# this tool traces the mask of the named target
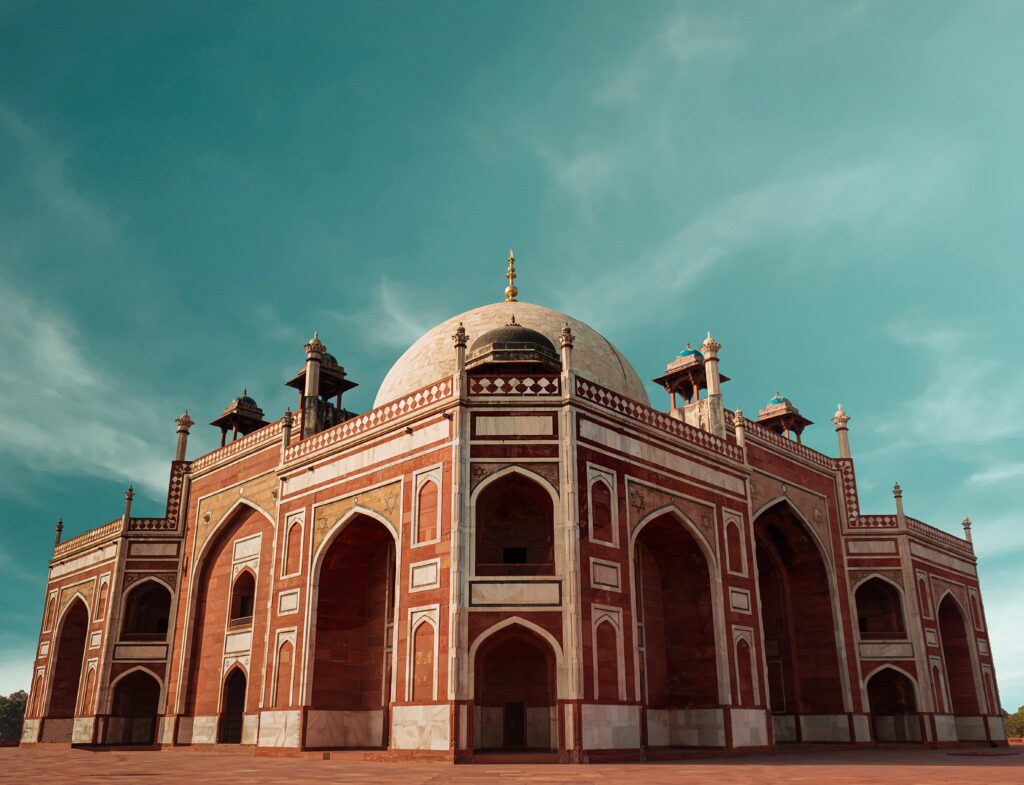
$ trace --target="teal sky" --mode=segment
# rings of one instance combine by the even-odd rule
[[[516,3],[7,3],[0,5],[0,504],[0,563],[7,587],[0,597],[0,693],[28,686],[55,520],[63,515],[69,537],[120,515],[125,485],[135,483],[139,515],[160,515],[177,415],[187,406],[196,420],[190,455],[214,448],[217,432],[205,424],[245,386],[273,419],[296,400],[284,383],[303,360],[302,344],[315,328],[360,386],[347,399],[349,409],[366,410],[391,362],[423,331],[455,312],[500,299],[507,248],[519,258],[521,299],[570,311],[615,341],[646,380],[710,327],[721,342],[726,404],[755,416],[777,387],[818,424],[804,436],[816,448],[836,453],[830,418],[839,400],[853,417],[851,435],[864,511],[892,513],[891,484],[901,482],[908,514],[958,534],[963,514],[971,515],[1004,707],[1024,705],[1024,632],[1019,601],[1024,547],[1024,372],[1021,365],[1024,228],[1024,4],[1014,2]]]

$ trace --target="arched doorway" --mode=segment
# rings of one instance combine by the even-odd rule
[[[827,565],[813,535],[787,502],[780,501],[759,515],[755,521],[760,596],[768,673],[768,691],[776,742],[819,741],[846,741],[849,735],[827,738],[819,732],[807,731],[818,723],[805,721],[808,715],[836,715],[845,712],[840,664],[836,643],[836,627]]]
[[[510,472],[489,483],[480,491],[475,503],[475,570],[477,575],[486,576],[508,575],[525,576],[554,574],[554,507],[551,495],[541,484],[519,472]]]
[[[556,703],[556,658],[551,646],[536,633],[518,624],[512,624],[496,632],[481,643],[474,657],[474,746],[476,750],[515,752],[556,750],[558,746]]]
[[[874,673],[867,682],[867,689],[874,737],[877,742],[918,742],[922,741],[914,684],[905,674],[892,668],[882,668]]]
[[[959,605],[951,594],[947,594],[940,603],[938,614],[939,629],[952,713],[958,717],[975,716],[980,715],[977,691],[969,646],[966,619]]]
[[[46,715],[47,719],[70,720],[75,717],[89,620],[86,604],[81,598],[76,597],[67,608],[60,622],[49,705]],[[71,723],[48,723],[44,727],[45,741],[59,741],[65,739],[49,738],[51,733],[64,734],[64,725],[67,725],[67,741],[71,740]]]
[[[219,742],[225,744],[238,744],[242,742],[243,735],[247,682],[245,674],[241,668],[235,667],[229,674],[224,683],[222,699],[222,705],[219,722]]]
[[[153,580],[145,580],[132,587],[125,596],[121,639],[135,641],[166,640],[171,603],[171,592],[162,584]]]
[[[107,743],[119,745],[149,745],[154,743],[159,706],[160,684],[153,675],[143,670],[135,670],[119,679],[115,684],[107,733]]]
[[[724,728],[715,728],[714,739],[696,732],[703,709],[719,707],[718,673],[710,570],[707,558],[694,536],[675,513],[667,512],[644,524],[636,538],[634,548],[634,568],[642,698],[648,714],[647,746],[719,746],[724,743]]]
[[[322,556],[317,579],[316,619],[311,704],[307,725],[306,744],[312,748],[386,748],[388,741],[387,723],[391,698],[394,613],[395,551],[393,536],[389,528],[374,518],[359,513],[346,523]]]

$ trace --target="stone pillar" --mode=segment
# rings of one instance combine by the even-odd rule
[[[290,444],[291,438],[291,434],[293,423],[293,416],[290,408],[286,408],[286,412],[284,413],[282,425],[282,450],[287,448]]]
[[[902,529],[906,528],[906,522],[902,497],[902,490],[900,484],[896,483],[893,488],[893,493],[896,506],[896,512],[898,523],[898,527]]]
[[[572,353],[575,338],[568,323],[565,323],[560,334],[560,352],[563,377],[568,377],[572,367]]]
[[[452,338],[457,357],[456,366],[456,372],[454,382],[455,387],[454,392],[456,398],[460,398],[465,388],[465,377],[466,349],[468,341],[468,336],[462,323],[460,322]]]
[[[743,452],[745,457],[746,453],[745,446],[745,428],[744,417],[741,409],[737,408],[733,416],[733,422],[735,430],[735,434],[737,445]]]
[[[705,380],[707,387],[707,414],[705,430],[724,440],[726,433],[724,409],[721,393],[718,352],[721,348],[721,344],[714,340],[709,331],[704,343],[700,347],[704,357]],[[699,399],[699,393],[695,390],[695,400]]]
[[[965,515],[962,521],[963,530],[965,539],[968,543],[972,543],[972,536],[971,532],[972,524],[968,516]]]
[[[851,455],[848,432],[848,424],[851,418],[845,413],[840,403],[832,420],[835,425],[837,436],[840,458],[851,459]]]
[[[59,518],[55,528],[54,548],[61,543],[62,532],[64,527],[63,522],[61,518]]]
[[[175,456],[175,462],[183,462],[185,459],[190,428],[194,423],[187,410],[176,420],[177,428],[177,444]]]
[[[127,531],[131,518],[131,509],[134,496],[134,490],[131,484],[125,493],[125,506],[122,521],[122,531]]]

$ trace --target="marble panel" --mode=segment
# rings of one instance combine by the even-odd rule
[[[847,714],[837,715],[800,715],[801,736],[804,742],[850,742],[850,726]]]
[[[115,646],[114,651],[114,660],[143,660],[152,661],[165,659],[167,646],[164,644],[120,644]]]
[[[596,588],[617,591],[621,590],[621,583],[620,568],[618,564],[611,562],[590,558],[591,581],[592,586]]]
[[[439,577],[440,565],[440,559],[435,559],[427,561],[410,564],[410,591],[417,591],[438,587],[440,583]]]
[[[242,744],[253,745],[257,744],[260,719],[260,714],[245,714],[243,717]]]
[[[233,546],[233,561],[237,562],[256,557],[259,555],[261,544],[262,534],[257,534],[235,542]]]
[[[851,554],[895,554],[897,551],[897,546],[894,540],[872,540],[852,539],[847,542],[847,551]]]
[[[252,634],[251,630],[234,633],[230,633],[225,636],[225,646],[224,650],[226,654],[244,652],[248,652],[251,646]]]
[[[293,613],[298,610],[299,600],[299,590],[294,590],[281,593],[278,598],[278,611],[279,615]]]
[[[912,659],[914,655],[912,642],[908,641],[878,641],[876,642],[860,642],[859,647],[860,658],[866,660]]]
[[[38,718],[24,719],[22,728],[21,743],[33,743],[37,742],[39,735],[40,721]]]
[[[476,432],[477,436],[553,436],[553,419],[549,416],[480,416],[475,419]]]
[[[518,581],[476,580],[470,582],[470,606],[475,607],[520,606],[533,607],[543,606],[550,607],[558,607],[561,603],[561,582],[557,580],[541,581]]]
[[[797,742],[796,719],[794,715],[772,715],[773,729],[773,735],[775,743]]]
[[[89,641],[89,648],[99,648],[102,638],[102,631],[97,631],[92,633],[91,633]]]
[[[853,717],[853,725],[856,742],[867,742],[871,741],[870,717],[865,714],[855,714]],[[913,722],[917,723],[916,715]]]
[[[174,729],[175,725],[173,716],[166,716],[161,719],[157,735],[158,744],[172,744],[174,740]]]
[[[751,609],[751,600],[749,592],[742,589],[730,588],[729,593],[731,609],[745,613],[749,613]]]
[[[300,710],[274,710],[261,712],[257,744],[261,747],[284,748],[299,748],[300,739],[302,716]]]
[[[83,568],[95,565],[114,557],[117,549],[117,543],[112,543],[103,547],[66,561],[62,561],[50,568],[49,575],[51,580]]]
[[[91,716],[89,717],[81,717],[75,718],[72,733],[72,743],[77,744],[91,744],[93,741],[93,734],[96,718]]]
[[[957,737],[960,741],[987,741],[984,717],[965,717],[957,716],[955,719],[955,726]]]
[[[753,747],[768,746],[767,715],[765,711],[761,709],[733,708],[730,713],[731,719],[733,747]]]
[[[450,743],[450,708],[448,704],[431,705],[394,706],[392,710],[392,723],[391,736],[393,749],[448,750]]]
[[[213,744],[217,743],[218,715],[210,716],[196,716],[192,718],[191,739],[191,744]]]
[[[135,557],[173,557],[177,556],[177,543],[171,542],[161,542],[157,543],[149,542],[131,542],[129,546],[129,555]]]
[[[1004,721],[1002,717],[990,716],[986,718],[988,724],[991,737],[994,741],[1001,741],[1007,739]]]
[[[344,711],[310,710],[307,715],[306,746],[313,748],[371,748],[380,747],[382,743],[383,715],[382,710]]]
[[[725,747],[724,715],[721,709],[666,709],[664,710],[648,710],[647,715],[649,745],[654,746],[693,747]]]
[[[581,709],[581,728],[583,737],[582,742],[584,749],[636,749],[640,747],[640,731],[641,707],[634,705],[614,705],[582,704]]]
[[[949,715],[937,715],[934,716],[936,732],[936,737],[935,741],[939,742],[958,741],[956,723],[955,717]]]

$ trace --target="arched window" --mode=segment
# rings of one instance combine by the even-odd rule
[[[597,689],[595,699],[605,701],[616,701],[620,699],[618,638],[616,630],[613,624],[607,620],[599,623],[595,632],[595,640],[597,668]]]
[[[171,604],[171,593],[164,585],[152,580],[147,580],[137,584],[127,592],[124,602],[124,614],[121,633],[121,640],[162,640],[166,638]]]
[[[737,640],[735,651],[739,684],[738,685],[739,702],[741,706],[754,706],[756,702],[753,677],[752,655],[750,646],[746,639],[742,638]]]
[[[95,667],[87,667],[87,673],[85,687],[83,694],[82,702],[78,712],[79,715],[88,715],[92,713],[92,704],[95,685],[96,670]]]
[[[899,591],[891,584],[879,578],[871,578],[860,585],[855,593],[860,635],[865,640],[904,639],[906,635]]]
[[[924,578],[920,578],[918,581],[918,587],[919,599],[922,616],[927,617],[931,617],[931,613],[929,611],[929,606],[927,588]]]
[[[943,684],[941,674],[938,665],[932,665],[932,679],[933,695],[936,712],[941,713],[946,713],[946,707]]]
[[[49,600],[44,617],[44,625],[43,623],[44,630],[48,630],[52,629],[56,607],[56,596],[52,596]]]
[[[434,697],[434,677],[435,673],[434,656],[434,627],[429,623],[423,620],[416,628],[413,634],[412,648],[413,652],[412,687],[411,696],[413,701],[432,701]]]
[[[280,646],[278,652],[277,674],[272,705],[277,708],[291,706],[291,687],[293,675],[293,661],[294,647],[290,641],[285,641]]]
[[[245,570],[239,574],[234,583],[231,596],[230,617],[232,624],[242,625],[251,622],[253,614],[255,593],[255,579],[251,571]]]
[[[285,575],[293,575],[301,572],[302,547],[302,525],[298,522],[294,522],[288,531],[286,542],[286,554]]]
[[[970,600],[972,615],[975,629],[984,629],[984,626],[982,622],[982,617],[977,596],[972,594]]]
[[[883,668],[870,677],[866,684],[875,739],[881,742],[921,742],[921,730],[917,715],[917,707],[913,683],[905,674],[891,668]]]
[[[739,526],[734,522],[730,521],[726,526],[726,541],[728,557],[728,568],[730,572],[740,574],[745,574],[743,559],[743,554],[741,538]]]
[[[593,539],[608,542],[614,542],[612,507],[612,494],[607,484],[602,480],[598,479],[591,484],[590,491],[592,534]]]
[[[416,543],[428,542],[438,538],[438,503],[439,495],[437,483],[429,479],[421,486],[418,497],[416,525],[415,529]]]
[[[32,709],[28,716],[40,717],[42,715],[43,695],[45,689],[44,684],[43,675],[39,674],[36,678],[32,696],[33,700]]]
[[[952,595],[947,595],[940,604],[938,614],[941,645],[948,684],[952,713],[958,716],[975,716],[981,713],[975,684],[967,624],[959,604],[954,600]]]
[[[519,473],[510,473],[491,483],[479,495],[476,502],[476,571],[478,575],[554,575],[553,538],[554,509],[551,497],[541,485]]]
[[[223,689],[221,710],[219,726],[219,742],[226,744],[236,744],[241,743],[243,735],[247,684],[247,679],[243,670],[236,666],[225,680]]]

